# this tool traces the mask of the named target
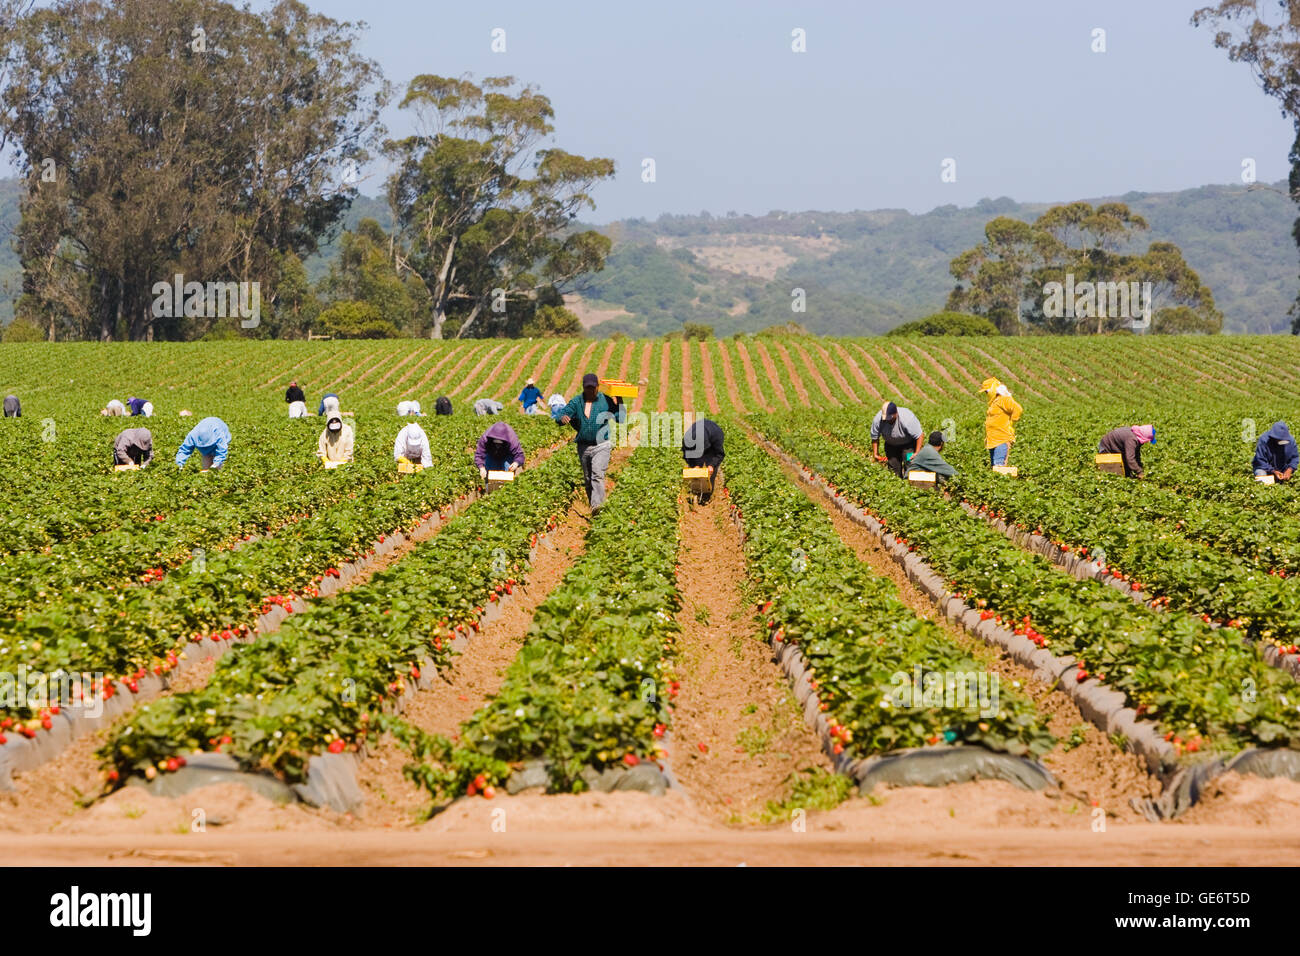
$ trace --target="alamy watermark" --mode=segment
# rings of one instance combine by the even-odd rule
[[[157,318],[198,317],[210,318],[241,317],[240,328],[251,329],[260,326],[260,282],[185,282],[183,274],[176,274],[171,282],[161,281],[154,284],[151,291],[155,297],[151,313]]]
[[[25,665],[19,665],[16,671],[0,671],[0,710],[14,710],[25,708],[35,711],[49,710],[54,707],[76,711],[80,715],[92,718],[99,717],[103,712],[103,697],[93,689],[102,686],[104,679],[102,674],[73,674],[63,671],[48,673],[30,669]]]
[[[1067,273],[1064,283],[1054,281],[1045,283],[1043,287],[1044,302],[1043,313],[1047,318],[1072,318],[1076,319],[1117,318],[1128,320],[1133,329],[1145,329],[1151,325],[1152,283],[1148,281],[1114,282],[1076,282],[1072,273]]]
[[[923,671],[920,665],[915,665],[912,674],[900,671],[891,675],[890,681],[892,688],[888,693],[888,705],[901,710],[938,708],[978,710],[980,717],[989,718],[998,715],[1000,708],[999,675],[985,671],[958,672],[954,671]]]

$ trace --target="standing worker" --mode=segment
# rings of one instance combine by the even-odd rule
[[[980,391],[987,395],[988,403],[985,422],[986,446],[992,466],[1006,465],[1010,449],[1015,440],[1014,422],[1018,421],[1023,413],[1023,408],[1011,395],[1006,385],[995,378],[987,378],[980,387]]]
[[[520,402],[522,412],[526,414],[536,414],[540,412],[537,406],[543,397],[543,393],[535,385],[534,379],[530,378],[516,400]]]
[[[898,406],[893,402],[887,402],[872,420],[870,432],[873,458],[879,462],[886,462],[891,470],[901,478],[904,474],[904,464],[909,456],[921,450],[925,436],[919,420],[908,408]],[[880,455],[878,445],[884,443],[884,454]]]
[[[153,460],[152,436],[150,430],[141,427],[122,430],[118,435],[113,444],[113,465],[135,464],[140,467],[146,467]]]
[[[183,468],[188,459],[197,451],[200,455],[203,470],[221,468],[227,457],[231,433],[225,422],[216,417],[208,417],[199,421],[187,435],[175,456],[177,468]]]
[[[682,445],[682,455],[688,467],[706,467],[709,471],[710,482],[709,491],[700,497],[700,505],[707,504],[714,492],[719,471],[725,457],[724,448],[724,432],[714,421],[707,419],[698,419],[684,433]]]
[[[1279,421],[1274,423],[1268,431],[1258,439],[1252,466],[1255,476],[1272,475],[1276,481],[1288,481],[1300,465],[1300,452],[1286,422]]]
[[[354,432],[351,426],[344,423],[341,417],[337,415],[330,417],[318,440],[317,454],[323,461],[334,462],[353,462],[354,446]]]
[[[558,421],[562,425],[571,425],[576,431],[576,446],[583,472],[585,488],[593,517],[605,502],[605,474],[609,464],[612,447],[608,424],[611,418],[620,422],[625,421],[625,410],[621,398],[614,398],[598,391],[600,381],[595,373],[586,373],[582,379],[583,392],[576,396],[563,408]]]
[[[398,433],[394,443],[393,454],[394,459],[399,462],[404,460],[427,467],[432,465],[431,451],[427,435],[418,423],[412,422],[403,427]]]
[[[1154,444],[1156,440],[1156,433],[1153,425],[1136,425],[1128,427],[1119,427],[1107,433],[1098,444],[1098,454],[1122,454],[1125,476],[1140,479],[1144,477],[1144,471],[1141,459],[1140,449],[1143,444],[1149,443]]]
[[[486,481],[489,471],[507,471],[514,472],[523,468],[525,461],[525,455],[518,437],[513,428],[505,422],[497,422],[484,431],[477,443],[474,460],[481,478]]]
[[[937,477],[936,485],[942,484],[942,479],[955,477],[956,469],[942,457],[941,451],[945,443],[943,432],[936,430],[930,434],[927,445],[912,457],[908,463],[906,469],[908,473],[912,471],[925,471],[934,473]]]
[[[16,395],[11,394],[5,397],[3,404],[4,417],[8,418],[12,417],[16,418],[21,416],[21,405],[20,401]]]

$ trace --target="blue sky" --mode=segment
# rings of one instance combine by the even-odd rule
[[[926,3],[673,1],[432,3],[428,0],[307,0],[309,6],[335,18],[368,22],[362,48],[400,89],[417,73],[511,75],[537,85],[555,107],[556,144],[572,152],[614,158],[618,177],[598,188],[592,221],[673,213],[904,208],[915,212],[1005,195],[1021,201],[1052,201],[1240,181],[1242,159],[1254,158],[1261,183],[1285,178],[1293,128],[1244,68],[1213,47],[1211,30],[1189,26],[1193,10],[1208,1],[1139,0],[932,0]],[[393,134],[410,132],[406,116],[393,108],[385,118]],[[379,195],[383,168],[376,166],[362,191]],[[791,32],[805,29],[807,53],[793,53]],[[493,28],[505,29],[506,52],[491,52]],[[956,182],[941,182],[941,163],[956,160]],[[641,163],[655,159],[656,182],[641,182]],[[1106,53],[1092,52],[1094,28],[1105,29]]]

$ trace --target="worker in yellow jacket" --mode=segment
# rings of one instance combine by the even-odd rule
[[[1023,408],[1011,395],[1008,387],[995,378],[987,378],[979,388],[988,398],[985,424],[986,444],[992,466],[1006,465],[1011,444],[1015,441],[1014,423],[1023,415]]]

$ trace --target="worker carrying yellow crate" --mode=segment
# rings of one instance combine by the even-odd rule
[[[692,492],[698,495],[700,504],[707,504],[715,489],[719,471],[725,457],[724,446],[724,432],[717,423],[708,419],[697,419],[683,434],[682,451],[687,467],[684,471],[684,478],[692,482]],[[691,470],[706,469],[706,475],[691,475]]]
[[[492,491],[504,481],[513,479],[513,475],[525,466],[525,454],[517,434],[509,424],[499,420],[483,432],[477,442],[474,458],[480,477],[486,484],[488,491]],[[511,478],[491,478],[490,475],[506,472]]]

